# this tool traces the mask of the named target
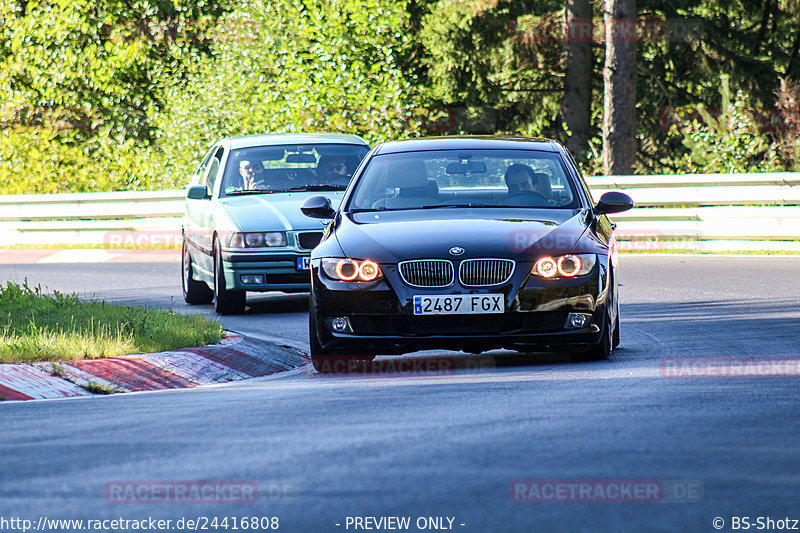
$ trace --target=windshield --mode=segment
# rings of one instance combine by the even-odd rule
[[[316,190],[345,190],[356,168],[368,151],[368,147],[364,145],[330,144],[309,144],[253,147],[232,150],[226,168],[222,190],[224,195],[250,194],[293,191]]]
[[[363,175],[359,180],[348,206],[348,211],[371,210],[388,210],[460,207],[578,208],[578,198],[574,185],[557,153],[528,150],[438,150],[380,155],[371,159]]]

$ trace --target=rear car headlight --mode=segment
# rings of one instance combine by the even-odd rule
[[[339,281],[345,281],[366,282],[373,281],[382,277],[382,273],[378,264],[368,259],[364,260],[360,260],[348,258],[323,258],[321,261],[321,269],[328,278]]]
[[[591,272],[596,262],[596,254],[567,254],[553,257],[549,256],[540,258],[534,265],[532,270],[532,274],[538,277],[550,279],[570,278],[585,275]]]
[[[286,246],[287,241],[285,232],[249,232],[247,233],[236,233],[232,234],[229,244],[231,248],[251,248],[274,247],[279,247]]]

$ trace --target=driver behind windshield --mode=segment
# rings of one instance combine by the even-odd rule
[[[239,164],[239,171],[243,181],[243,186],[244,190],[266,188],[266,175],[263,165],[260,161],[241,160]]]
[[[513,164],[507,170],[504,177],[510,195],[518,194],[528,192],[533,192],[538,193],[538,180],[535,179],[535,174],[532,168],[526,165],[520,164]]]

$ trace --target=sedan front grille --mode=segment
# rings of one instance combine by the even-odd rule
[[[514,261],[509,259],[467,259],[460,264],[459,273],[459,280],[462,285],[471,287],[490,286],[502,284],[509,280],[513,272],[515,265]]]
[[[411,286],[420,287],[445,287],[451,285],[454,280],[454,270],[452,262],[445,260],[440,260],[432,259],[430,260],[414,260],[401,262],[398,264],[400,274],[404,282]]]
[[[298,239],[300,248],[305,249],[312,249],[316,247],[320,242],[323,234],[322,232],[308,232],[304,233],[298,233]]]

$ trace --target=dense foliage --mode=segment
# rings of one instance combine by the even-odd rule
[[[404,77],[396,60],[406,41],[402,28],[405,18],[404,4],[383,0],[243,0],[236,10],[221,17],[214,34],[214,58],[193,64],[189,79],[168,84],[166,109],[156,117],[160,127],[156,142],[167,158],[161,162],[164,167],[185,174],[209,144],[224,136],[266,132],[328,131],[359,134],[371,143],[405,135],[413,129],[410,106],[412,87]]]
[[[563,140],[569,134],[561,117],[566,39],[575,38],[563,25],[564,1],[531,2],[503,0],[95,0],[0,0],[0,193],[91,191],[181,187],[204,149],[218,137],[250,133],[290,131],[333,131],[359,134],[371,142],[423,134],[504,133],[548,136]],[[727,3],[681,0],[668,3],[639,0],[637,29],[638,85],[637,89],[638,173],[800,170],[797,115],[800,93],[800,3],[796,0],[738,0]],[[593,74],[584,81],[592,87],[591,149],[583,164],[588,173],[600,172],[603,56],[602,2],[593,2]]]

